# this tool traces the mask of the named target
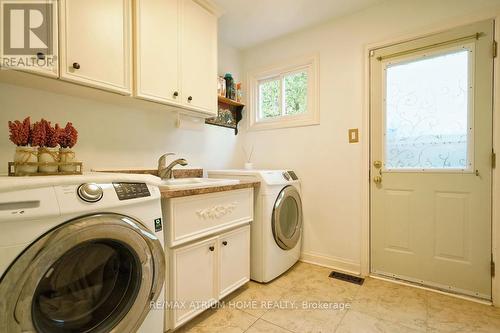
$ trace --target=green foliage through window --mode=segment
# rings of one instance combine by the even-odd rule
[[[285,76],[284,80],[285,84],[285,106],[286,104],[285,114],[290,115],[300,114],[307,111],[307,72],[298,72],[300,73],[295,73]]]
[[[283,80],[279,78],[263,81],[259,83],[259,106],[260,118],[263,119],[272,118],[284,115],[296,115],[304,113],[307,111],[308,76],[306,71],[302,71],[284,75]],[[282,83],[284,87],[284,105],[281,105],[282,101]]]
[[[281,92],[281,88],[280,79],[265,81],[259,85],[260,115],[261,118],[270,118],[282,115],[281,114],[280,99]]]

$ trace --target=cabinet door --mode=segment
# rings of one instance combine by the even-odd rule
[[[36,14],[28,14],[34,16],[35,23],[40,25],[36,32],[30,31],[30,38],[25,38],[24,33],[26,33],[24,25],[20,27],[16,25],[10,33],[10,39],[6,40],[8,34],[4,34],[3,27],[0,27],[2,34],[0,37],[0,68],[3,67],[56,78],[59,76],[58,51],[58,2],[46,2],[40,1],[32,4]],[[23,3],[20,4],[21,8],[17,7],[16,1],[11,0],[7,1],[3,0],[0,9],[0,17],[5,18],[8,16],[15,15],[14,12],[6,11],[4,6],[14,6],[13,9],[17,9],[17,22],[21,14],[21,23],[25,13],[22,8]],[[16,52],[16,48],[19,48],[20,53]],[[23,48],[29,48],[28,52]],[[12,37],[13,32],[15,37]]]
[[[131,7],[130,0],[61,0],[61,78],[70,81],[125,94],[130,94],[131,43],[131,21],[130,17]]]
[[[217,264],[217,238],[212,238],[206,240],[173,250],[172,269],[172,300],[179,305],[183,303],[183,306],[178,306],[173,309],[173,322],[174,328],[182,324],[204,310],[209,306],[217,301],[217,282],[215,278],[215,268]]]
[[[244,284],[249,281],[250,275],[250,226],[245,226],[220,236],[219,241],[220,250],[219,297],[222,298]]]
[[[212,14],[192,0],[183,0],[182,5],[181,44],[181,67],[183,104],[187,107],[193,109],[212,115],[217,114],[217,18]]]
[[[135,60],[135,95],[140,98],[161,103],[176,104],[181,100],[179,85],[179,4],[179,0],[135,0],[135,35],[136,39]]]

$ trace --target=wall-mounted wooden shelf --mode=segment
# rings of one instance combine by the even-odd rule
[[[231,128],[235,130],[235,135],[239,134],[237,126],[242,118],[242,111],[245,106],[244,104],[235,101],[222,96],[218,96],[218,116],[216,117],[206,119],[204,123],[208,124],[227,128]],[[226,112],[230,110],[230,114]]]
[[[240,107],[244,107],[245,105],[241,103],[236,101],[222,96],[218,96],[218,99],[219,103],[223,103],[234,106]]]

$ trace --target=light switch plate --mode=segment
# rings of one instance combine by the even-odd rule
[[[359,141],[359,131],[356,127],[355,129],[349,129],[349,143],[358,143]]]

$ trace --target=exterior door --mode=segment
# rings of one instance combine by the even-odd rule
[[[492,134],[493,42],[494,22],[490,20],[438,34],[372,51],[370,65],[371,91],[371,271],[376,274],[415,282],[440,289],[491,300],[491,242]]]
[[[284,250],[291,250],[296,246],[300,239],[302,226],[302,205],[300,195],[296,188],[292,186],[287,186],[282,190],[278,196],[273,209],[272,224],[273,235],[276,242],[279,247]]]

